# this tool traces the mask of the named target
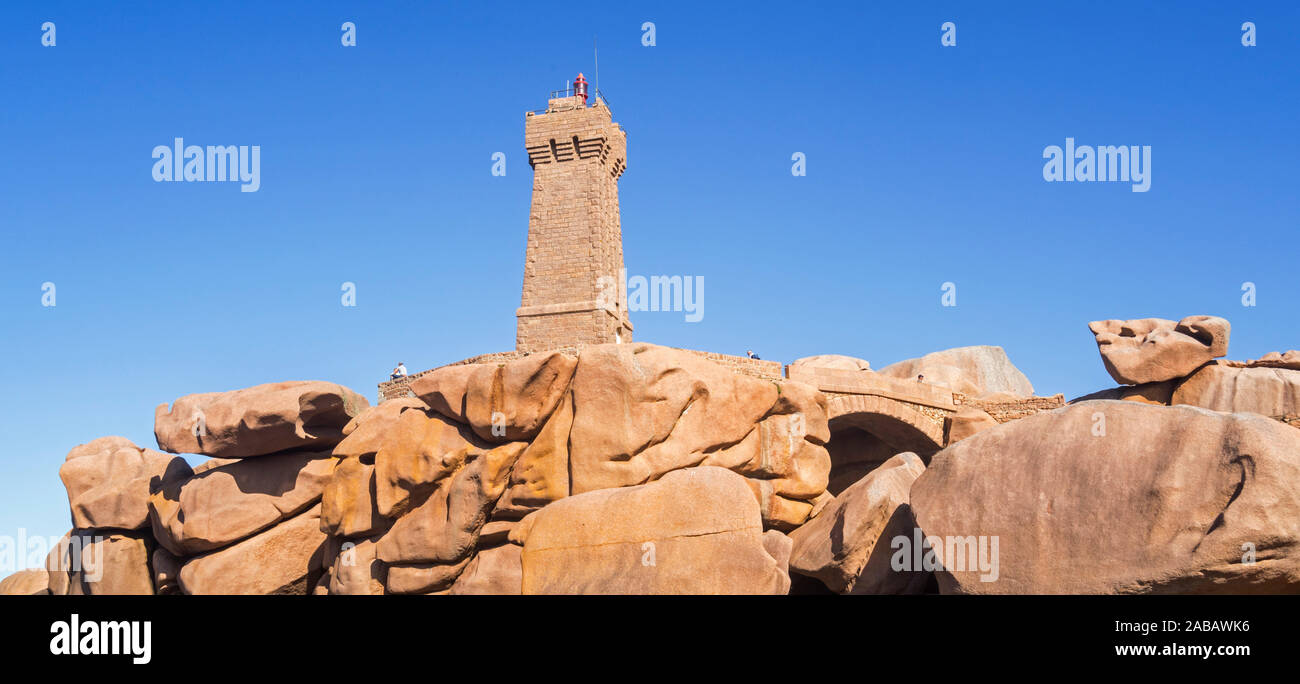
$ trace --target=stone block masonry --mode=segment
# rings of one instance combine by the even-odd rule
[[[958,393],[954,393],[955,398],[962,404],[971,406],[985,411],[999,423],[1004,423],[1033,415],[1040,412],[1054,410],[1065,406],[1064,394],[1057,394],[1051,397],[1030,397],[1014,400],[980,400],[968,398]]]
[[[626,167],[626,134],[612,119],[609,109],[599,100],[589,108],[580,96],[551,99],[544,113],[528,113],[525,128],[525,143],[534,176],[521,304],[517,312],[516,349],[522,352],[535,352],[575,345],[632,341],[632,326],[627,316],[626,293],[620,290],[623,260],[617,183]]]

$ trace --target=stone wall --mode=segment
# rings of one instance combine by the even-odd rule
[[[987,413],[1000,423],[1004,423],[1029,416],[1043,411],[1054,410],[1065,405],[1064,395],[1058,394],[1051,397],[1031,397],[1014,401],[992,400],[977,400],[958,395],[960,403],[981,409]]]
[[[790,379],[813,385],[829,395],[850,394],[865,394],[884,397],[908,403],[919,407],[924,406],[948,413],[956,411],[953,391],[937,385],[909,380],[901,380],[869,371],[860,371],[800,365],[787,367],[787,374]]]
[[[696,350],[682,349],[713,362],[726,367],[738,374],[773,380],[778,380],[784,377],[781,363],[777,362]]]

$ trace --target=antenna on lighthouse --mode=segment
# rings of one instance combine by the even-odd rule
[[[593,36],[593,49],[595,64],[595,73],[594,86],[597,94],[599,94],[599,77],[598,60],[597,37]]]

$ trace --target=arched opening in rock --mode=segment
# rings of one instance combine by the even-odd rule
[[[827,491],[837,496],[845,489],[896,454],[909,451],[914,452],[928,464],[930,459],[942,446],[932,435],[912,424],[888,414],[859,411],[840,415],[830,419],[831,440],[826,444],[832,462]]]

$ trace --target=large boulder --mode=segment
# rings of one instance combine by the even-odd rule
[[[526,444],[521,441],[474,453],[457,452],[465,457],[453,466],[448,474],[437,481],[437,486],[425,500],[397,519],[376,543],[376,556],[387,564],[433,563],[451,565],[471,556],[477,542],[479,531],[487,521],[488,514],[505,489],[514,462]]]
[[[395,521],[470,456],[498,443],[524,445],[512,465],[507,487],[492,516],[513,521],[571,494],[647,483],[672,470],[713,464],[745,475],[769,526],[790,529],[807,519],[826,487],[831,462],[824,446],[829,439],[825,396],[809,385],[744,376],[689,352],[644,344],[609,344],[584,347],[576,361],[560,353],[531,355],[509,363],[450,366],[421,376],[411,385],[420,398],[388,401],[358,417],[334,453],[344,458],[373,456],[377,514]],[[360,466],[353,465],[341,472],[360,479]]]
[[[322,497],[322,530],[339,538],[355,541],[382,571],[384,586],[389,593],[423,593],[447,591],[473,557],[480,532],[509,484],[516,463],[529,444],[521,441],[496,445],[481,439],[467,427],[429,409],[417,399],[398,399],[367,410],[345,427],[346,438],[332,452],[340,459]],[[331,593],[357,593],[369,586],[354,572],[333,566],[329,586]]]
[[[150,543],[146,536],[130,533],[102,533],[91,530],[74,530],[62,539],[47,559],[50,593],[58,595],[150,595],[155,594],[150,564]]]
[[[912,517],[907,504],[912,483],[926,470],[923,462],[916,454],[908,452],[896,455],[840,494],[816,517],[790,533],[793,549],[790,565],[791,571],[818,579],[834,592],[879,594],[914,593],[921,589],[925,580],[924,574],[895,572],[889,564],[893,552],[889,543],[893,533],[910,534]]]
[[[320,530],[320,505],[306,511],[263,532],[217,551],[187,559],[182,566],[179,575],[180,586],[186,594],[245,595],[289,594],[307,594],[314,586],[323,566],[323,548],[326,537]]]
[[[558,405],[572,378],[576,362],[573,358],[557,352],[530,355],[504,363],[484,363],[442,367],[423,375],[411,382],[410,388],[413,393],[440,414],[471,427],[480,439],[495,442],[531,440]]]
[[[483,453],[492,448],[491,444],[478,438],[468,427],[432,411],[417,399],[401,399],[385,402],[364,412],[345,428],[346,437],[333,451],[334,456],[354,461],[343,474],[360,479],[360,467],[372,463],[374,467],[374,509],[379,516],[393,520],[415,506],[473,455]],[[369,498],[358,489],[349,494],[354,497]],[[358,508],[351,513],[365,517]],[[331,516],[326,525],[335,524]],[[357,533],[371,533],[373,529]]]
[[[387,594],[446,594],[472,561],[472,557],[467,557],[451,563],[419,563],[388,565],[385,586]]]
[[[949,417],[946,427],[946,440],[944,444],[948,445],[969,437],[979,432],[999,425],[998,421],[985,411],[972,406],[962,405],[953,416]]]
[[[915,518],[942,566],[936,574],[943,593],[1295,593],[1300,585],[1300,431],[1253,414],[1224,414],[1186,406],[1164,407],[1121,401],[1088,401],[1018,420],[959,442],[937,454],[911,490],[910,502]],[[904,549],[899,559],[926,558],[919,548]]]
[[[49,595],[49,572],[43,569],[25,569],[12,574],[0,580],[0,596],[15,595]]]
[[[650,484],[586,492],[557,501],[528,516],[511,533],[511,539],[522,543],[522,593],[527,594],[785,594],[789,588],[788,571],[766,547],[759,507],[744,479],[731,471],[708,466],[672,471]]]
[[[1116,382],[1128,385],[1159,382],[1183,377],[1215,358],[1224,356],[1227,351],[1230,332],[1230,323],[1222,318],[1211,316],[1189,316],[1177,322],[1164,319],[1107,320],[1090,322],[1089,328],[1093,333],[1106,370]]]
[[[148,524],[148,503],[152,485],[158,486],[179,481],[191,476],[191,469],[184,459],[137,446],[125,437],[112,436],[100,438],[73,448],[58,472],[67,490],[74,527],[83,529],[104,528],[135,530]]]
[[[1237,412],[1249,412],[1271,417],[1300,413],[1300,371],[1270,366],[1240,367],[1214,363],[1202,367],[1181,383],[1173,393],[1171,403],[1195,406],[1218,411]]]
[[[208,469],[177,486],[161,488],[150,497],[149,508],[154,536],[161,545],[177,556],[189,556],[223,547],[262,531],[309,508],[321,498],[322,491],[334,470],[336,460],[327,452],[283,452],[256,459],[242,460]]]
[[[338,460],[322,494],[322,530],[328,534],[344,537],[354,537],[370,535],[387,530],[392,521],[378,513],[375,502],[375,467],[372,462],[368,464],[357,458],[343,458]]]
[[[384,595],[384,584],[386,577],[386,567],[376,556],[376,547],[374,539],[362,539],[354,541],[348,540],[339,544],[328,572],[328,594],[333,595]]]
[[[1268,353],[1258,359],[1246,363],[1245,365],[1252,367],[1264,367],[1279,368],[1293,370],[1300,370],[1300,351],[1296,350],[1289,350],[1285,352],[1280,352],[1276,351]]]
[[[573,401],[568,393],[537,435],[520,454],[510,476],[510,485],[493,511],[496,517],[517,519],[552,502],[568,496],[570,492],[569,467],[569,437],[573,422]]]
[[[919,358],[905,360],[885,367],[876,372],[882,375],[905,380],[916,380],[918,376],[924,376],[924,382],[941,386],[974,398],[998,395],[1009,395],[1017,397],[1028,397],[1033,395],[1033,387],[1027,377],[1012,364],[1003,348],[998,346],[968,346],[930,353]]]
[[[737,373],[688,352],[645,344],[609,344],[583,348],[570,387],[574,413],[568,443],[570,493],[574,494],[647,483],[671,471],[699,465],[719,465],[747,477],[769,525],[790,528],[803,522],[812,511],[812,502],[825,491],[831,462],[824,445],[830,439],[825,396],[806,384],[758,379]]]
[[[264,455],[286,450],[325,450],[342,440],[342,427],[369,404],[364,397],[340,385],[318,381],[295,381],[266,384],[228,392],[193,394],[179,398],[169,407],[164,403],[155,410],[155,435],[160,448],[173,453],[194,453],[226,458],[241,458]]]
[[[1116,400],[1129,401],[1157,405],[1170,405],[1173,393],[1177,386],[1182,381],[1178,379],[1137,385],[1122,385],[1117,387],[1099,391],[1076,398],[1068,402],[1072,404],[1084,401],[1107,400]]]
[[[825,354],[799,358],[792,362],[789,366],[796,367],[810,367],[857,371],[871,371],[869,361],[849,356],[833,354]]]
[[[69,531],[49,550],[44,563],[48,578],[47,588],[51,595],[68,595],[70,590],[69,572],[72,568],[74,557],[70,550],[71,540],[73,531]],[[79,563],[80,553],[80,546],[75,546],[77,563]]]
[[[481,549],[451,587],[450,595],[519,595],[522,591],[522,547],[515,544],[508,543],[502,545]]]
[[[162,547],[158,547],[153,550],[151,561],[155,593],[161,595],[168,595],[180,593],[179,578],[181,559]]]

